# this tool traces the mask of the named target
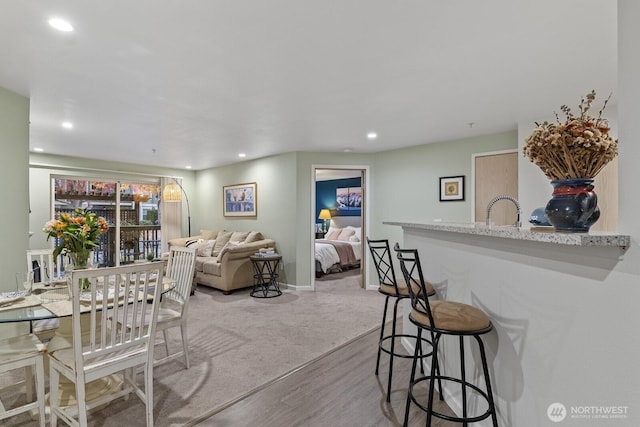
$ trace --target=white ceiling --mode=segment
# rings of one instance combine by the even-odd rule
[[[336,151],[371,152],[515,129],[517,121],[545,118],[565,103],[576,107],[581,97],[594,88],[598,94],[597,106],[612,91],[611,105],[616,103],[617,73],[616,0],[323,0],[114,0],[97,2],[82,0],[0,0],[0,86],[31,98],[31,149],[38,147],[50,153],[180,168],[190,165],[196,170],[238,162],[241,151],[250,159],[291,151]],[[71,33],[56,32],[46,22],[51,16],[65,17],[76,29]],[[73,131],[60,128],[65,119],[75,123]],[[380,134],[373,142],[365,138],[370,130]]]

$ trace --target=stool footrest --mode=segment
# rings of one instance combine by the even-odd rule
[[[390,348],[386,348],[384,345],[386,341],[391,339],[398,338],[409,338],[415,341],[416,337],[415,335],[401,334],[394,335],[388,335],[382,338],[379,342],[379,346],[380,350],[386,353],[395,357],[406,358],[411,359],[415,358],[413,354],[407,354],[395,352],[392,353]],[[429,352],[418,356],[419,360],[420,359],[428,357],[433,353]],[[421,338],[421,342],[431,345],[431,341],[425,338]],[[403,348],[402,345],[398,347]]]
[[[491,410],[490,401],[487,393],[474,384],[464,381],[465,386],[473,390],[485,399],[488,407],[485,413],[476,416],[460,417],[452,416],[431,410],[433,416],[450,421],[461,423],[465,422],[472,423],[480,421],[490,417],[492,413]],[[459,384],[463,384],[461,379],[453,377],[440,375],[433,376],[423,376],[416,379],[414,381],[409,388],[409,399],[425,412],[428,412],[428,406],[418,401],[413,394],[413,387],[420,382],[432,380],[435,381],[451,381]],[[444,400],[444,396],[441,396],[441,400]]]

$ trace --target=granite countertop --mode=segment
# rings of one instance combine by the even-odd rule
[[[541,231],[535,229],[517,228],[513,226],[488,226],[483,223],[444,222],[422,223],[384,221],[383,224],[388,225],[400,226],[404,228],[408,228],[486,236],[518,240],[540,242],[576,246],[607,246],[627,248],[630,244],[630,236],[607,233],[592,232],[586,233],[569,233],[557,232],[552,229]]]

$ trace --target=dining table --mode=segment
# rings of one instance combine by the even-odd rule
[[[29,322],[30,326],[37,321],[45,321],[49,319],[59,319],[59,326],[55,331],[53,336],[46,344],[46,352],[50,353],[63,349],[72,347],[72,303],[66,281],[61,280],[45,284],[35,283],[30,295],[11,297],[11,293],[0,294],[0,324]],[[95,401],[108,394],[116,392],[120,389],[123,383],[122,375],[111,375],[111,376],[98,379],[88,384],[86,390],[87,403]],[[75,386],[61,377],[59,387],[60,406],[75,406]],[[161,296],[174,289],[177,281],[164,275]],[[45,358],[45,372],[48,376],[48,358]],[[96,411],[106,406],[96,407]],[[47,411],[49,406],[47,393]],[[2,295],[9,296],[2,299]]]

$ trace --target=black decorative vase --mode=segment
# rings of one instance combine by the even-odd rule
[[[557,231],[570,232],[588,232],[590,227],[599,219],[600,211],[597,205],[597,196],[593,190],[593,179],[580,179],[551,180],[551,183],[554,188],[552,198],[547,204],[545,210],[549,222]]]

